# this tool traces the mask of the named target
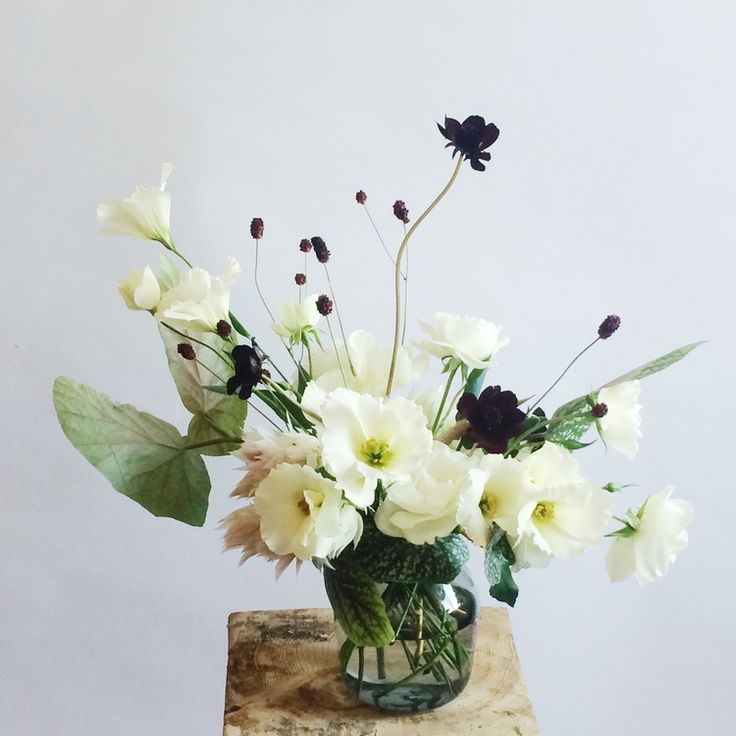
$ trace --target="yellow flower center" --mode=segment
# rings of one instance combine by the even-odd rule
[[[539,502],[536,506],[533,512],[533,517],[539,522],[549,522],[554,518],[555,506],[552,502]]]
[[[496,496],[490,493],[486,492],[481,499],[479,506],[484,517],[490,519],[496,515],[498,508],[498,501]]]
[[[376,467],[384,467],[391,459],[393,455],[387,442],[373,438],[364,441],[360,447],[360,454],[366,464]]]

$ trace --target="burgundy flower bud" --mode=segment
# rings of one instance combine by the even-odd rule
[[[405,224],[409,223],[408,209],[405,204],[402,200],[397,200],[393,206],[393,212],[396,217]]]
[[[363,205],[365,204],[367,200],[367,196],[365,192],[361,190],[356,193],[355,198],[357,203]]]
[[[300,251],[304,253],[309,253],[312,249],[312,244],[309,239],[305,238],[300,241],[299,246]]]
[[[220,337],[225,339],[229,337],[232,331],[232,327],[227,321],[223,320],[219,320],[216,326],[216,332]]]
[[[609,315],[603,320],[598,329],[598,334],[601,339],[607,339],[611,337],[616,330],[620,327],[621,319],[616,315]]]
[[[195,352],[193,348],[190,344],[185,343],[181,343],[177,345],[177,353],[181,356],[186,360],[195,360],[196,356]]]
[[[326,245],[325,241],[320,236],[315,236],[311,238],[311,243],[318,261],[323,264],[328,262],[331,254]]]
[[[298,286],[303,286],[306,282],[306,275],[303,273],[296,273],[294,278],[295,282]]]
[[[262,239],[264,232],[264,221],[260,218],[253,218],[250,225],[250,233],[253,238],[257,240]]]
[[[319,313],[323,316],[328,316],[332,312],[333,306],[333,302],[328,296],[323,294],[319,296],[316,303]]]
[[[603,418],[608,412],[608,406],[604,403],[596,403],[591,409],[592,415],[597,419]]]

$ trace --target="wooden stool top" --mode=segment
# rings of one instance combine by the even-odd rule
[[[224,736],[431,736],[436,734],[443,736],[539,736],[514,644],[507,610],[500,608],[482,608],[473,671],[469,684],[456,700],[435,711],[414,715],[393,714],[376,710],[358,701],[342,682],[338,664],[331,609],[304,609],[255,611],[231,614],[229,621],[229,654],[226,689]]]

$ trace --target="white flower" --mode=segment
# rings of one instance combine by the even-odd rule
[[[467,494],[463,497],[459,518],[471,540],[480,546],[485,547],[488,541],[490,526],[493,521],[506,531],[512,544],[516,538],[519,524],[518,519],[521,509],[533,498],[534,490],[530,482],[528,472],[523,464],[512,458],[505,458],[500,455],[479,453],[474,459],[481,481],[479,485],[472,487],[474,494]]]
[[[294,343],[301,342],[302,337],[314,331],[314,329],[320,318],[320,314],[317,308],[317,295],[313,294],[305,298],[302,303],[290,300],[279,304],[277,310],[279,317],[278,321],[272,324],[272,329],[280,336],[289,338]]]
[[[329,394],[321,407],[322,427],[317,428],[322,445],[322,455],[325,466],[344,490],[347,498],[358,507],[365,507],[372,503],[378,481],[386,483],[408,480],[422,458],[432,449],[432,434],[426,427],[424,413],[415,403],[400,397],[375,397],[340,388]]]
[[[225,529],[224,544],[224,550],[242,548],[240,564],[242,564],[252,557],[259,556],[271,561],[276,561],[276,575],[277,579],[295,560],[297,571],[302,564],[302,560],[296,559],[293,554],[277,555],[269,548],[262,539],[260,530],[261,518],[252,503],[229,514],[221,523],[220,528]]]
[[[554,486],[539,490],[535,499],[524,505],[519,514],[519,534],[529,536],[532,542],[543,552],[563,559],[567,559],[581,553],[601,541],[604,535],[605,527],[610,517],[608,493],[600,488],[588,483]]]
[[[152,311],[157,308],[161,295],[161,290],[157,278],[150,267],[146,266],[143,271],[137,270],[132,271],[118,286],[119,291],[129,309]]]
[[[357,543],[362,533],[362,519],[356,508],[344,502],[341,492],[334,482],[324,477],[308,466],[283,463],[272,470],[256,489],[255,498],[255,509],[261,518],[260,533],[266,545],[277,555],[292,554],[300,560],[335,557],[351,542]]]
[[[397,481],[388,487],[386,498],[375,513],[375,525],[386,535],[403,538],[416,545],[433,543],[438,538],[448,536],[458,524],[458,511],[462,495],[478,496],[482,488],[482,474],[474,468],[471,459],[439,442],[434,442],[431,454],[427,456],[408,481]]]
[[[650,497],[638,511],[628,515],[629,527],[634,532],[627,536],[614,536],[606,558],[607,568],[612,582],[619,582],[634,574],[640,585],[652,582],[665,574],[670,564],[674,562],[677,554],[687,546],[688,536],[686,528],[692,519],[693,509],[689,503],[680,499],[670,499],[674,488],[668,485],[660,492]]]
[[[472,369],[482,369],[489,365],[494,354],[502,347],[508,343],[508,338],[501,339],[499,335],[502,328],[481,319],[462,317],[445,313],[437,313],[435,326],[420,320],[420,326],[429,334],[429,340],[416,342],[418,348],[440,359],[449,359],[450,368],[463,364]]]
[[[308,465],[315,468],[319,465],[320,444],[317,438],[302,432],[288,432],[274,431],[267,433],[257,430],[246,432],[242,445],[232,454],[245,462],[245,475],[232,492],[231,496],[248,497],[253,495],[259,483],[269,474],[272,469],[284,462],[299,465]]]
[[[440,385],[439,387],[426,390],[416,395],[410,394],[408,398],[415,402],[422,410],[425,415],[428,428],[432,428],[440,406],[444,392],[444,388]],[[455,407],[446,402],[443,412],[444,416],[440,418],[440,421],[434,434],[436,437],[440,437],[448,430],[455,425]]]
[[[173,248],[170,227],[170,217],[171,201],[170,194],[165,191],[166,182],[173,168],[170,164],[163,164],[160,188],[144,188],[139,186],[129,198],[121,200],[110,200],[99,203],[97,207],[97,217],[102,229],[103,233],[112,235],[123,234],[162,242],[166,247]]]
[[[178,280],[168,290],[164,291],[156,311],[156,319],[181,330],[203,331],[215,331],[218,321],[229,319],[230,288],[240,273],[240,266],[234,258],[228,257],[222,278],[212,277],[208,272],[198,268],[194,268],[179,273]]]
[[[313,351],[311,370],[312,380],[307,386],[302,401],[303,405],[312,412],[319,414],[321,405],[328,393],[339,387],[344,387],[363,394],[382,396],[385,392],[391,359],[392,347],[380,344],[372,334],[363,330],[357,330],[348,337],[346,353],[344,345],[338,342],[336,347],[339,352],[343,370],[341,372],[334,349],[318,349]],[[415,378],[420,369],[419,365],[413,363],[406,348],[399,348],[393,386],[399,388]]]
[[[584,479],[579,469],[579,465],[570,451],[552,442],[546,442],[541,448],[523,457],[521,461],[531,483],[538,488],[583,483]]]
[[[605,443],[631,459],[638,453],[638,442],[641,435],[640,427],[641,423],[640,411],[641,406],[638,402],[640,391],[640,382],[636,380],[621,383],[608,387],[604,387],[599,391],[597,401],[607,406],[607,413],[598,422],[600,434]]]

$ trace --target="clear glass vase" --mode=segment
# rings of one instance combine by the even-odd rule
[[[415,713],[437,708],[449,702],[459,695],[470,679],[476,636],[478,609],[476,593],[470,576],[464,568],[454,581],[446,584],[406,583],[375,584],[382,597],[388,617],[397,638],[392,643],[380,648],[358,647],[347,636],[337,620],[336,625],[341,671],[345,683],[365,703],[384,710]]]

